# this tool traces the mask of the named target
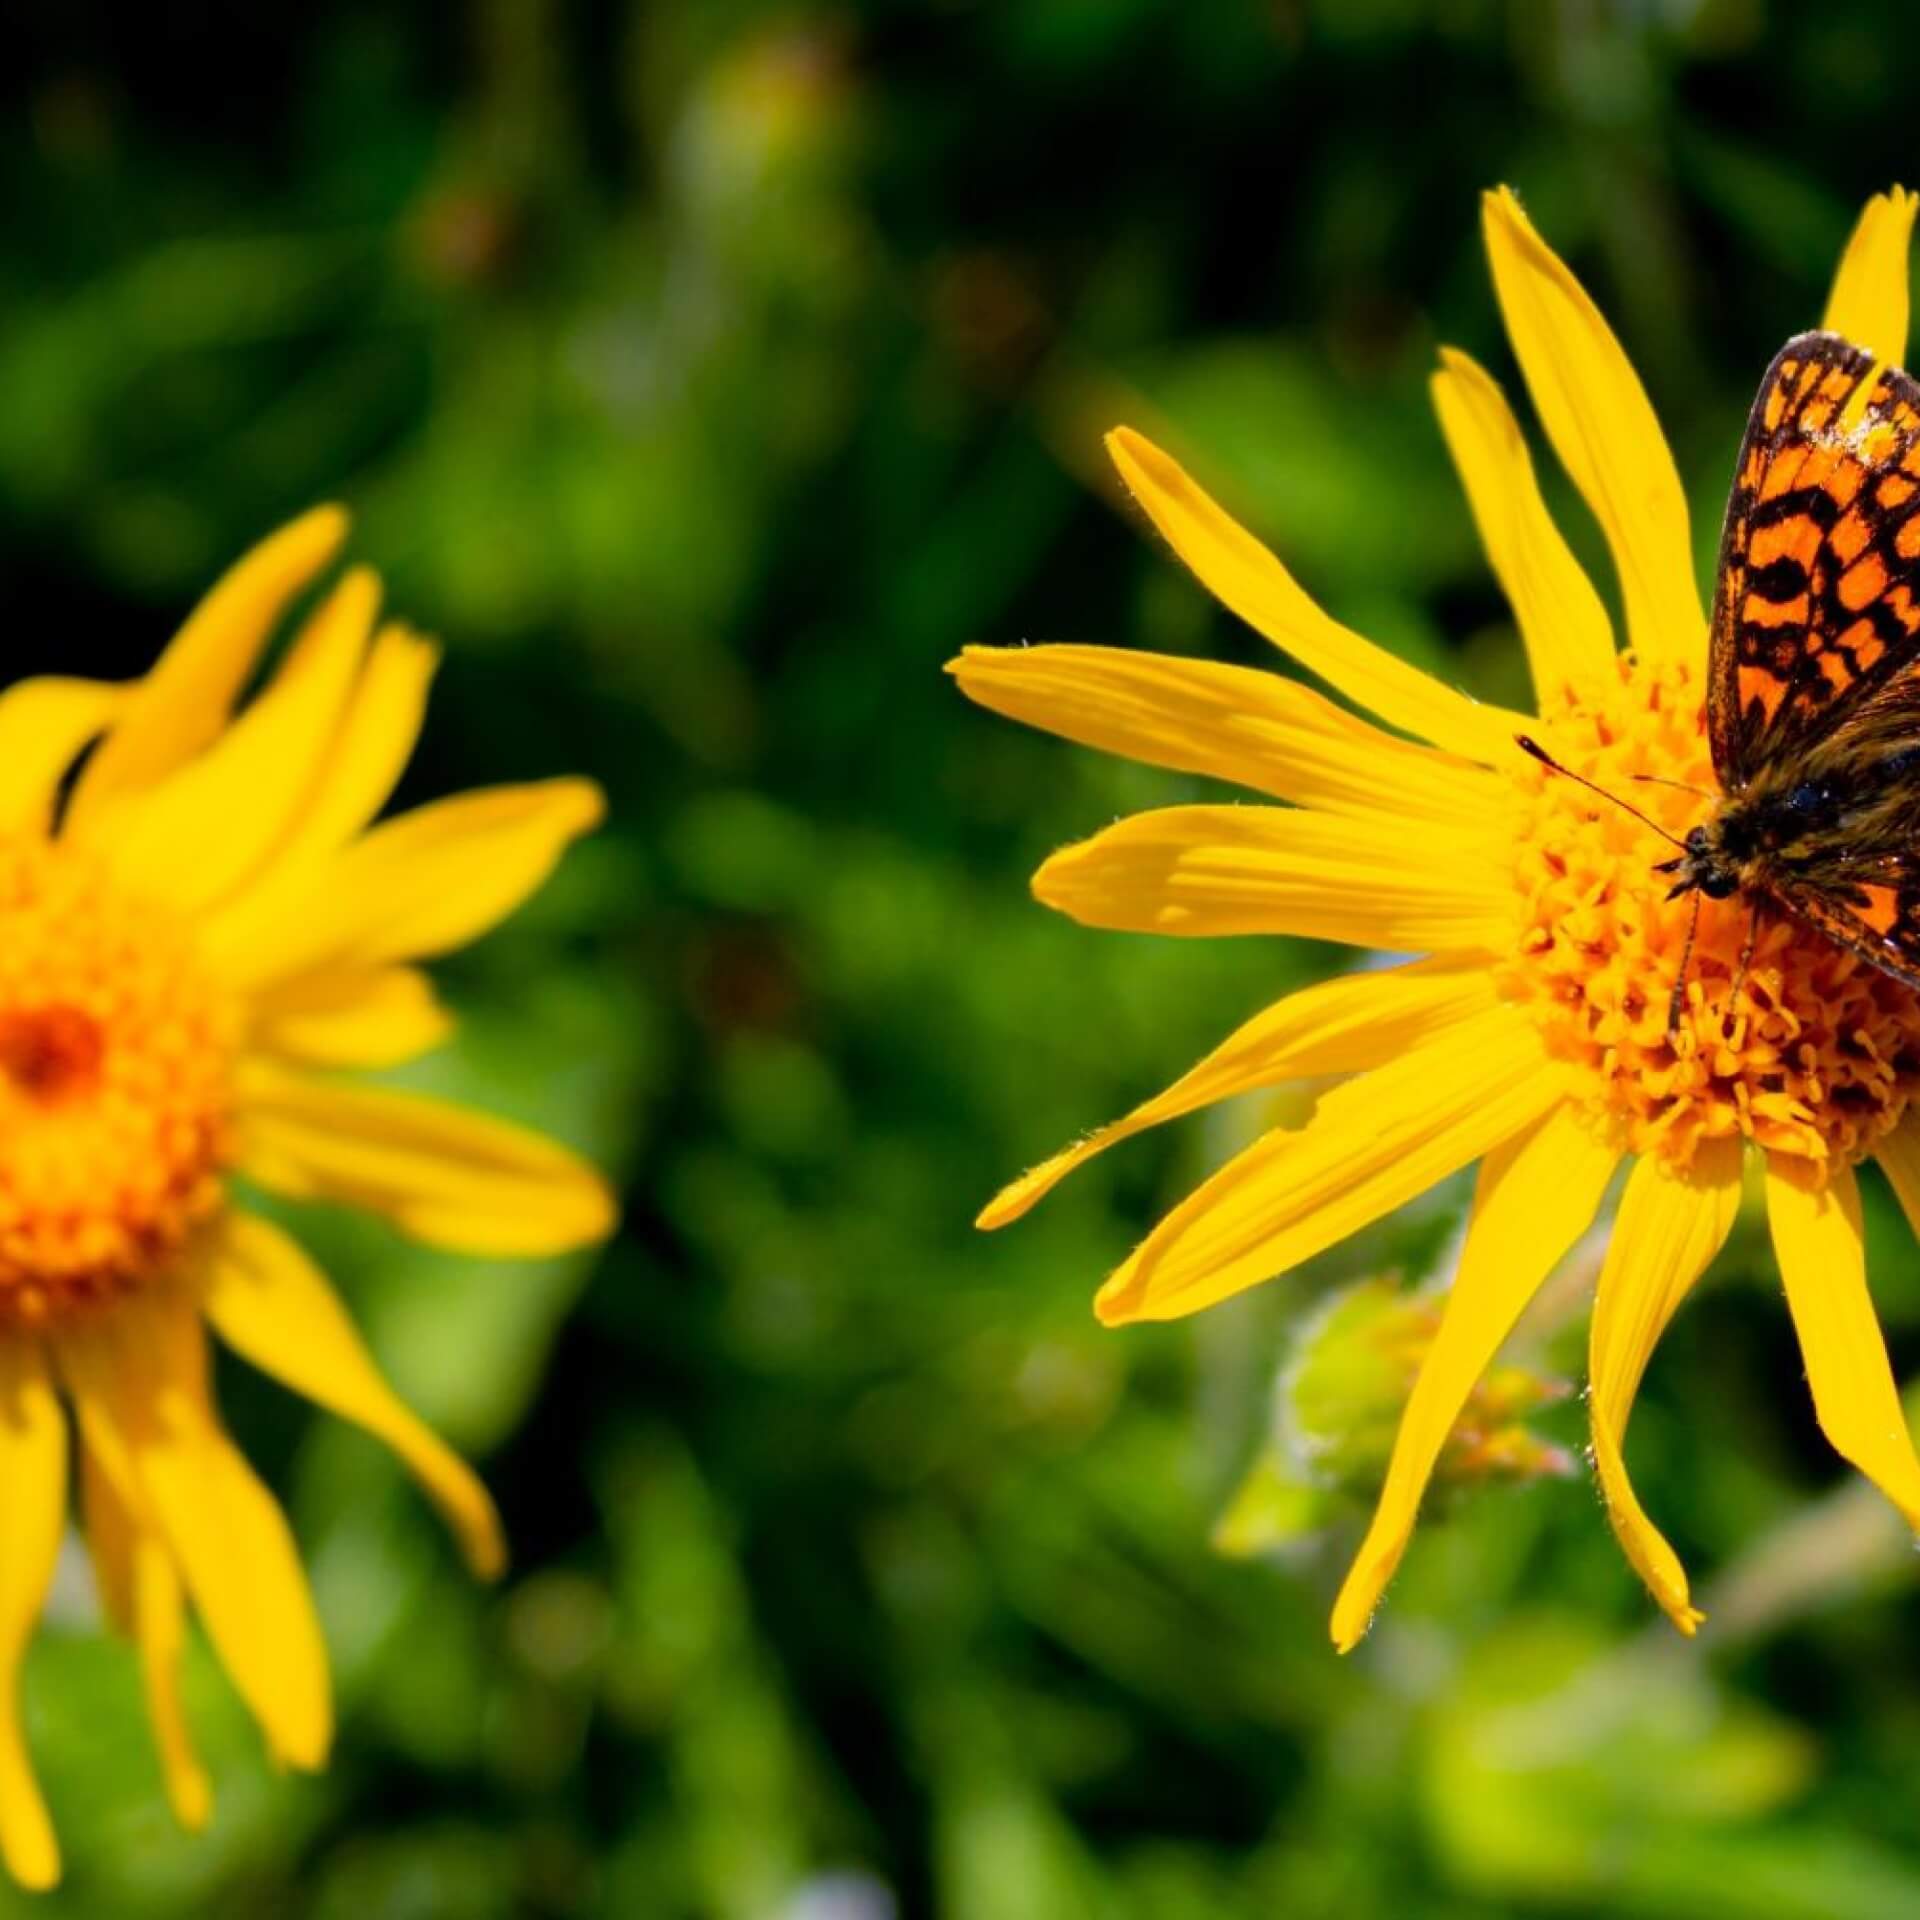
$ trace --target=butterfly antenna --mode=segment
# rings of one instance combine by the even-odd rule
[[[1642,773],[1630,776],[1636,783],[1657,784],[1688,793],[1698,798],[1710,800],[1717,798],[1712,792],[1691,783],[1671,779],[1663,776]]]
[[[1624,810],[1671,844],[1685,852],[1685,842],[1662,827],[1639,809],[1617,795],[1565,767],[1529,736],[1522,734],[1514,736],[1520,748],[1552,771],[1574,781]]]
[[[1698,926],[1702,894],[1695,890],[1688,926],[1676,979],[1670,996],[1666,1032],[1669,1043],[1674,1045],[1676,1051],[1688,972]]]

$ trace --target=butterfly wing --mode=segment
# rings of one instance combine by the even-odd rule
[[[1820,882],[1784,887],[1778,895],[1783,904],[1818,931],[1911,987],[1920,988],[1920,858],[1904,853],[1862,870],[1828,873]]]
[[[1715,770],[1728,796],[1743,794],[1767,772],[1789,782],[1803,778],[1807,758],[1912,672],[1920,650],[1920,383],[1832,333],[1799,335],[1780,350],[1760,387],[1743,440],[1725,523],[1710,638],[1708,724]],[[1920,704],[1903,693],[1894,700],[1902,724],[1920,720]],[[1866,730],[1885,744],[1889,727],[1878,723]]]

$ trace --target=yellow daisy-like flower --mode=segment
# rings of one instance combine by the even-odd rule
[[[1181,806],[1128,819],[1047,861],[1033,881],[1039,899],[1093,926],[1184,935],[1293,934],[1428,957],[1315,985],[1260,1013],[1166,1091],[1012,1183],[980,1216],[988,1228],[1009,1223],[1090,1156],[1134,1132],[1227,1097],[1304,1076],[1345,1076],[1300,1128],[1269,1131],[1176,1208],[1105,1283],[1096,1306],[1107,1323],[1182,1317],[1292,1268],[1470,1163],[1481,1165],[1459,1272],[1401,1425],[1374,1520],[1334,1607],[1331,1633],[1342,1651],[1358,1642],[1403,1552],[1431,1471],[1468,1395],[1541,1282],[1592,1221],[1618,1168],[1630,1161],[1591,1317],[1592,1451],[1614,1531],[1653,1596],[1684,1632],[1697,1624],[1683,1567],[1635,1498],[1621,1455],[1630,1408],[1654,1343],[1733,1225],[1747,1152],[1760,1155],[1774,1243],[1821,1428],[1920,1528],[1920,1472],[1866,1283],[1855,1165],[1874,1155],[1920,1229],[1920,996],[1794,922],[1771,916],[1743,973],[1744,902],[1705,902],[1674,1035],[1667,1022],[1690,915],[1651,866],[1668,851],[1628,814],[1525,757],[1515,735],[1536,734],[1562,763],[1684,833],[1712,804],[1673,785],[1629,785],[1640,774],[1714,790],[1703,712],[1707,641],[1681,485],[1646,395],[1600,312],[1506,190],[1484,202],[1485,237],[1507,330],[1546,435],[1603,529],[1619,576],[1630,646],[1616,653],[1607,612],[1546,511],[1518,425],[1493,379],[1450,350],[1432,382],[1441,425],[1531,661],[1538,719],[1475,704],[1338,624],[1168,456],[1125,428],[1108,441],[1126,484],[1176,552],[1226,606],[1341,693],[1426,745],[1380,731],[1294,681],[1258,671],[1084,646],[968,650],[951,668],[975,701],[1081,743],[1247,787],[1291,806]],[[1824,324],[1897,364],[1905,355],[1913,196],[1897,190],[1868,204],[1842,261]]]
[[[514,910],[603,810],[593,785],[572,778],[461,795],[375,825],[418,736],[436,649],[400,624],[380,624],[377,577],[354,568],[320,599],[261,692],[234,711],[284,608],[333,558],[347,527],[339,509],[320,508],[261,544],[213,589],[145,680],[120,686],[63,677],[29,680],[0,697],[0,1487],[0,1854],[18,1881],[41,1888],[58,1879],[59,1853],[21,1733],[18,1677],[64,1532],[71,1464],[106,1612],[137,1643],[170,1801],[189,1828],[209,1817],[211,1796],[182,1715],[176,1672],[190,1604],[281,1764],[317,1769],[331,1741],[330,1693],[322,1635],[286,1519],[222,1428],[210,1396],[206,1327],[257,1366],[389,1442],[444,1512],[477,1574],[496,1575],[505,1558],[496,1512],[477,1478],[391,1393],[322,1274],[278,1227],[229,1203],[234,1174],[276,1193],[367,1208],[431,1245],[497,1255],[550,1254],[602,1238],[614,1217],[604,1182],[575,1156],[524,1130],[429,1098],[335,1079],[335,1070],[397,1066],[444,1040],[451,1025],[417,962],[467,943]]]

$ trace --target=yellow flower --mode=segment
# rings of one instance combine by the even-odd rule
[[[232,1175],[284,1195],[366,1207],[428,1244],[499,1255],[553,1253],[603,1237],[613,1217],[604,1183],[577,1158],[527,1131],[424,1097],[336,1080],[334,1070],[395,1066],[444,1040],[451,1024],[416,963],[471,941],[514,909],[602,812],[594,786],[571,779],[466,794],[375,824],[417,737],[436,650],[400,624],[380,624],[378,579],[354,568],[320,599],[262,692],[234,709],[284,608],[334,556],[346,516],[322,507],[265,541],[216,585],[145,680],[120,686],[69,678],[30,679],[0,698],[0,1502],[0,1854],[18,1881],[40,1888],[58,1879],[60,1858],[19,1725],[19,1672],[64,1533],[70,1460],[65,1402],[74,1414],[84,1529],[107,1612],[136,1641],[171,1803],[190,1828],[208,1818],[211,1797],[182,1716],[176,1670],[190,1604],[281,1765],[317,1769],[331,1741],[329,1682],[320,1628],[286,1520],[222,1428],[210,1396],[206,1325],[250,1362],[389,1442],[443,1510],[477,1574],[496,1575],[505,1557],[496,1513],[476,1477],[391,1393],[322,1274],[276,1225],[230,1205]]]
[[[1481,1163],[1466,1242],[1444,1315],[1403,1415],[1375,1517],[1335,1606],[1331,1633],[1342,1651],[1357,1643],[1405,1548],[1427,1480],[1471,1390],[1543,1279],[1592,1221],[1618,1168],[1631,1161],[1590,1319],[1592,1451],[1614,1531],[1655,1598],[1684,1632],[1697,1624],[1683,1567],[1636,1500],[1621,1455],[1630,1407],[1655,1341],[1732,1227],[1748,1151],[1760,1158],[1773,1240],[1820,1423],[1834,1446],[1920,1527],[1920,1474],[1866,1283],[1855,1165],[1872,1154],[1920,1228],[1920,1003],[1911,991],[1796,924],[1771,917],[1742,977],[1746,908],[1738,898],[1704,905],[1675,1040],[1667,1022],[1690,911],[1650,868],[1667,851],[1634,819],[1520,754],[1515,734],[1533,732],[1567,765],[1682,831],[1710,804],[1672,785],[1629,785],[1640,774],[1713,790],[1703,713],[1706,639],[1683,490],[1645,393],[1597,308],[1505,190],[1484,201],[1485,236],[1508,333],[1547,438],[1602,527],[1619,577],[1629,647],[1617,653],[1606,611],[1544,507],[1520,430],[1498,386],[1466,356],[1447,350],[1432,383],[1440,422],[1531,662],[1539,719],[1475,704],[1338,624],[1168,456],[1125,428],[1108,443],[1127,485],[1176,552],[1225,605],[1336,690],[1425,745],[1382,732],[1290,679],[1238,668],[1082,646],[968,650],[951,670],[975,701],[1087,745],[1238,783],[1291,806],[1181,806],[1128,819],[1046,861],[1033,882],[1038,898],[1090,925],[1184,935],[1293,934],[1428,957],[1312,986],[1256,1016],[1165,1092],[1014,1182],[980,1216],[988,1228],[1014,1220],[1072,1169],[1120,1138],[1223,1098],[1304,1076],[1345,1076],[1300,1128],[1269,1131],[1177,1207],[1105,1283],[1096,1306],[1107,1323],[1184,1316],[1294,1267],[1470,1163]],[[1913,196],[1897,190],[1868,204],[1840,267],[1824,323],[1896,363],[1905,356]]]

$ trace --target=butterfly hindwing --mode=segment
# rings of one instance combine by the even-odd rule
[[[1709,733],[1716,771],[1727,795],[1739,795],[1766,773],[1787,782],[1887,693],[1920,718],[1920,699],[1895,684],[1920,660],[1920,384],[1831,333],[1808,333],[1786,343],[1767,372],[1749,420],[1728,505],[1711,630],[1708,700]],[[1890,730],[1869,724],[1856,745],[1881,736]]]

